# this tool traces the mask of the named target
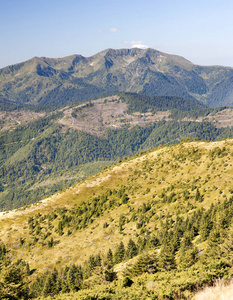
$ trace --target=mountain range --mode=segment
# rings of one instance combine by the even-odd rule
[[[38,58],[0,70],[0,263],[0,299],[78,299],[82,300],[181,299],[191,300],[199,290],[221,278],[224,284],[232,278],[233,220],[233,145],[232,68],[217,66],[207,67],[195,65],[181,57],[167,54],[151,49],[108,49],[88,58],[78,55],[58,59]]]
[[[84,57],[80,55],[73,55],[62,58],[57,58],[35,57],[27,61],[21,63],[6,67],[0,70],[0,101],[3,103],[8,103],[38,105],[59,105],[72,102],[82,101],[119,92],[131,92],[149,95],[158,95],[177,96],[187,98],[195,99],[208,106],[214,107],[221,106],[228,106],[233,104],[233,69],[229,67],[215,66],[202,66],[194,64],[182,57],[175,55],[171,55],[152,49],[142,49],[135,48],[131,49],[108,49],[90,57]]]

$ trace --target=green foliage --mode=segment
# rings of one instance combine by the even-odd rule
[[[137,255],[138,252],[137,247],[135,243],[132,239],[130,239],[127,246],[125,253],[125,257],[128,259],[130,259]]]
[[[178,97],[197,99],[207,103],[211,106],[218,106],[220,102],[224,105],[231,105],[229,98],[232,85],[232,72],[231,68],[216,66],[207,67],[194,65],[182,58],[161,53],[156,50],[150,49],[143,52],[139,49],[109,49],[93,56],[91,59],[95,66],[95,71],[90,65],[90,58],[86,58],[80,55],[67,57],[63,59],[34,58],[26,62],[4,68],[0,70],[1,83],[1,94],[0,101],[4,103],[18,103],[47,105],[67,103],[86,100],[100,96],[105,96],[109,94],[124,91],[136,91],[148,95],[174,95]],[[133,58],[134,61],[125,67],[125,61],[129,61]],[[132,81],[132,74],[136,74],[140,69],[140,76],[134,76]],[[157,61],[160,55],[164,57],[163,61]],[[155,63],[160,71],[154,68]]]
[[[175,254],[172,247],[168,241],[165,241],[162,246],[159,255],[158,260],[158,264],[160,269],[166,271],[170,271],[170,270],[175,268],[176,267],[175,260]]]
[[[197,262],[198,258],[198,250],[196,246],[194,246],[189,236],[184,236],[184,237],[180,245],[180,248],[177,254],[177,265],[182,269],[188,268]]]
[[[75,109],[72,110],[72,117],[76,118],[77,117],[77,113],[80,112],[85,108],[89,108],[94,106],[94,105],[90,100],[89,102],[80,106]]]
[[[104,295],[110,299],[114,299],[120,295],[124,295],[125,299],[133,299],[132,292],[143,299],[147,297],[168,297],[173,300],[179,297],[191,296],[194,289],[199,288],[206,284],[211,284],[215,278],[230,276],[233,263],[232,251],[233,247],[232,228],[233,206],[233,197],[220,202],[216,202],[207,209],[197,209],[184,216],[182,212],[177,214],[172,222],[169,213],[164,217],[159,230],[155,229],[152,233],[148,231],[138,238],[137,243],[131,237],[126,244],[120,242],[114,250],[110,249],[105,253],[89,256],[82,266],[72,264],[58,270],[53,269],[37,276],[30,286],[30,297],[46,296],[53,296],[64,293],[76,293],[78,299],[85,294],[90,296],[95,289],[97,295]],[[118,190],[109,190],[72,209],[60,207],[51,215],[38,214],[28,219],[29,230],[35,235],[39,223],[41,227],[40,236],[43,231],[46,218],[57,224],[62,223],[63,229],[75,224],[73,217],[80,217],[81,227],[77,230],[82,230],[86,223],[82,223],[83,218],[87,220],[91,217],[90,212],[97,218],[102,214],[101,207],[107,207],[113,198],[118,199],[120,205],[126,205],[121,203],[121,198],[126,192],[126,187],[121,186]],[[128,222],[136,222],[137,218],[144,212],[144,222],[149,222],[150,218],[154,218],[153,209],[154,200],[142,205],[135,212],[136,218]],[[124,270],[123,277],[117,286],[116,281],[117,277],[113,266],[123,262],[128,264]],[[206,240],[207,248],[199,252],[196,242],[198,240]],[[21,282],[15,275],[4,276],[4,282],[8,283],[10,277]],[[24,264],[23,273],[30,277],[30,268]],[[5,260],[6,252],[5,245],[1,245],[2,260]],[[104,294],[101,294],[102,285],[108,286],[109,290],[105,290]],[[3,274],[11,274],[5,266]],[[13,274],[18,265],[12,265]],[[153,286],[152,290],[148,288],[149,284]],[[21,279],[21,273],[17,273]],[[121,293],[126,289],[125,294]]]
[[[21,299],[28,299],[28,283],[25,277],[30,274],[30,270],[29,265],[22,260],[19,260],[14,262],[9,259],[6,255],[7,251],[5,245],[1,244],[1,251],[0,266],[1,264],[0,273],[0,299],[10,299],[14,300]]]
[[[117,264],[123,261],[125,254],[125,248],[123,243],[121,240],[120,244],[118,244],[114,253],[113,260],[115,264]]]
[[[232,128],[216,128],[213,124],[206,122],[194,122],[162,121],[142,127],[136,126],[130,129],[126,126],[116,130],[106,129],[104,136],[96,136],[80,131],[65,128],[57,123],[58,119],[62,117],[62,111],[52,107],[44,108],[13,106],[9,110],[21,111],[30,110],[45,113],[45,116],[24,125],[19,125],[14,129],[3,131],[0,135],[0,142],[2,146],[0,150],[0,209],[7,210],[20,207],[29,204],[71,185],[85,177],[100,170],[103,166],[126,156],[131,156],[142,150],[147,150],[163,144],[170,144],[177,143],[183,138],[213,140],[233,136]],[[192,114],[192,112],[196,114],[201,105],[197,101],[175,97],[149,96],[125,93],[119,96],[128,103],[130,111],[153,112],[174,107],[185,110]],[[93,102],[87,102],[77,110],[92,106]],[[209,155],[213,158],[217,155],[225,156],[224,151],[220,154],[215,151]],[[176,196],[168,198],[163,200],[169,202],[176,201]],[[127,203],[128,199],[122,195],[122,202]],[[212,111],[207,113],[216,113],[218,109]],[[148,188],[145,193],[149,192]]]
[[[44,210],[28,218],[28,222],[24,229],[25,235],[21,232],[17,237],[18,245],[20,251],[27,246],[29,250],[35,246],[43,251],[57,251],[56,244],[62,239],[66,240],[78,230],[80,235],[84,229],[92,230],[92,224],[103,224],[105,234],[115,229],[118,235],[118,224],[123,241],[116,246],[104,253],[89,256],[82,266],[71,264],[58,270],[50,268],[36,277],[30,277],[32,272],[27,264],[21,262],[13,263],[8,260],[19,251],[15,249],[8,255],[5,245],[0,245],[1,285],[4,296],[9,289],[14,298],[28,297],[27,282],[32,281],[30,288],[30,297],[61,297],[57,294],[70,293],[81,300],[81,296],[111,299],[122,297],[126,299],[166,298],[175,299],[184,298],[191,294],[193,290],[212,283],[214,278],[231,276],[233,261],[232,253],[233,247],[232,223],[233,217],[233,198],[226,194],[222,187],[218,196],[221,201],[214,201],[209,208],[205,196],[206,190],[201,186],[210,180],[210,176],[185,179],[181,178],[165,188],[166,176],[170,170],[189,167],[192,163],[199,164],[202,158],[196,147],[184,145],[185,138],[180,145],[177,153],[173,152],[174,148],[170,147],[167,159],[162,161],[159,153],[153,162],[149,160],[146,154],[140,168],[136,165],[130,176],[122,183],[119,178],[119,184],[104,191],[104,185],[81,203],[79,202],[73,207],[67,202],[67,207],[58,207],[51,213],[46,214]],[[113,156],[127,152],[127,143],[133,143],[137,149],[145,146],[146,142],[155,137],[155,130],[160,128],[166,138],[164,127],[167,123],[161,122],[145,129],[139,127],[129,130],[124,128],[106,133],[113,138],[97,137],[71,131],[72,136],[77,138],[84,146],[89,145],[89,150],[77,148],[76,154],[82,162],[88,161],[89,155],[97,155],[101,158],[101,147],[96,145],[108,145]],[[50,133],[52,132],[54,141],[51,143],[55,160],[64,162],[57,154],[65,156],[65,146],[62,153],[56,144],[63,135],[62,128],[54,126],[53,130],[45,137],[37,157],[49,167],[49,160],[47,156],[51,154],[46,142],[50,140]],[[204,157],[212,161],[216,159],[220,161],[227,167],[229,163],[229,148],[221,146],[206,151]],[[221,134],[225,131],[215,131],[210,124],[206,124],[205,133],[208,138],[212,133]],[[186,122],[188,129],[201,132],[200,125]],[[111,211],[117,208],[121,212],[112,219],[104,216]],[[116,270],[123,269],[124,279],[117,284]],[[124,142],[122,148],[118,148],[114,143],[115,137]],[[184,126],[171,122],[178,130],[186,132]],[[9,156],[5,164],[9,166],[17,162]],[[145,177],[145,184],[131,186],[131,182],[141,181]],[[135,138],[141,132],[142,143],[130,137],[131,132]],[[157,195],[153,190],[156,183],[161,187]],[[215,163],[205,166],[211,172]],[[71,149],[75,143],[67,138]],[[20,132],[15,138],[20,142]],[[73,154],[67,151],[74,161]],[[49,122],[45,125],[50,130]],[[5,181],[1,188],[6,188]],[[34,124],[36,129],[41,126]],[[134,203],[135,194],[138,198]],[[91,153],[97,148],[97,153]],[[85,151],[89,154],[84,156]],[[140,195],[136,194],[139,189]],[[55,162],[55,167],[59,169]]]
[[[189,110],[187,109],[181,110],[179,107],[175,108],[172,109],[170,117],[175,120],[181,120],[184,118],[199,119],[197,118],[204,117],[202,118],[209,116],[213,115],[213,116],[219,112],[220,112],[228,107],[224,106],[223,107],[207,108],[203,108],[197,107],[199,108]]]
[[[131,93],[119,93],[120,99],[128,103],[128,113],[131,114],[135,112],[145,113],[149,111],[153,113],[163,110],[176,109],[180,111],[190,111],[203,109],[205,106],[199,102],[195,101],[195,100],[172,96],[150,96],[141,94]]]
[[[130,268],[129,273],[134,277],[141,275],[144,273],[154,274],[155,273],[158,271],[158,259],[156,254],[150,255],[148,253],[144,253],[138,257],[134,265]]]
[[[121,285],[123,288],[126,287],[132,287],[130,286],[134,283],[133,282],[128,276],[126,278],[125,276],[122,280]]]

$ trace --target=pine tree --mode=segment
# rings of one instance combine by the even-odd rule
[[[173,248],[170,244],[169,242],[164,242],[164,243],[161,248],[160,251],[158,259],[158,264],[160,268],[161,269],[166,271],[170,271],[170,270],[175,268],[176,267],[175,260],[175,256]]]
[[[143,254],[141,255],[140,255],[136,262],[130,270],[130,273],[134,276],[138,276],[144,273],[145,272],[151,273],[155,273],[157,270],[157,258],[154,256],[153,258],[148,255],[149,254]]]
[[[0,291],[1,299],[25,299],[27,298],[28,290],[27,286],[24,282],[24,272],[22,268],[19,265],[10,263],[8,266],[4,267],[1,271],[1,282]]]
[[[53,237],[51,237],[50,240],[47,241],[47,244],[49,248],[53,247],[54,243]]]
[[[100,254],[97,254],[95,257],[95,266],[101,266],[102,259],[101,258]]]
[[[158,247],[159,243],[159,239],[153,234],[152,234],[149,239],[146,243],[147,248],[149,249],[153,249],[157,247]]]
[[[67,273],[67,285],[70,291],[77,291],[81,288],[82,280],[82,275],[81,268],[76,266],[73,264],[72,264]]]
[[[125,253],[125,250],[123,242],[121,241],[119,245],[117,247],[114,254],[114,263],[117,264],[123,261]]]
[[[45,297],[49,295],[53,296],[57,294],[59,291],[57,289],[57,284],[58,272],[55,268],[51,273],[48,272],[44,282],[43,290],[42,291],[42,295]]]
[[[146,238],[143,238],[139,237],[137,243],[138,254],[139,253],[141,253],[145,248],[147,244],[147,242]]]
[[[198,259],[198,250],[196,246],[194,246],[191,240],[190,236],[188,236],[186,235],[181,243],[180,249],[179,250],[177,254],[177,263],[178,267],[182,269],[184,268],[188,268],[194,264]]]
[[[53,280],[51,274],[48,274],[45,280],[44,285],[42,292],[43,297],[47,297],[49,295],[53,295]]]
[[[203,197],[200,193],[199,189],[197,188],[195,197],[195,201],[198,202],[202,202],[203,201]]]
[[[233,227],[232,227],[228,229],[228,233],[227,236],[222,244],[219,246],[220,250],[220,254],[222,258],[228,265],[232,267],[233,265]]]
[[[212,229],[209,235],[207,242],[207,249],[206,249],[204,257],[202,255],[202,259],[207,260],[212,259],[216,259],[221,258],[222,255],[221,250],[220,244],[222,244],[222,241],[221,234],[218,228],[213,228],[215,229]]]
[[[114,272],[113,267],[111,264],[107,264],[104,269],[104,276],[105,280],[111,282],[117,278],[116,272]]]
[[[61,237],[64,233],[63,230],[63,225],[62,221],[59,221],[58,226],[58,233]]]
[[[28,263],[26,263],[25,271],[25,275],[28,276],[30,275],[30,268]]]
[[[90,256],[87,261],[84,262],[84,279],[85,279],[89,278],[92,274],[92,272],[96,266],[96,259],[94,255],[90,255]]]
[[[121,283],[122,287],[130,287],[133,283],[133,281],[127,276],[123,278]]]
[[[209,214],[207,212],[202,218],[200,226],[199,231],[202,241],[205,241],[208,237],[211,230],[213,226],[213,223],[211,219]]]
[[[135,243],[131,238],[128,243],[127,248],[125,252],[125,257],[129,259],[130,259],[137,255],[138,253],[137,247]]]
[[[108,264],[111,264],[112,266],[113,262],[113,254],[111,249],[109,247],[109,250],[108,250],[106,258],[107,258]]]

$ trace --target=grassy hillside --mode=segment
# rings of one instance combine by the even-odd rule
[[[78,184],[36,204],[24,209],[3,214],[0,221],[1,231],[0,237],[6,248],[2,252],[2,270],[0,275],[3,283],[7,285],[6,274],[20,266],[29,270],[20,280],[30,281],[29,294],[33,297],[44,297],[54,294],[56,299],[191,299],[194,293],[207,284],[211,285],[217,278],[229,279],[232,275],[232,217],[233,199],[232,195],[233,153],[233,141],[229,139],[216,142],[206,142],[194,141],[167,146],[161,146],[151,151],[142,153],[129,159],[125,159]],[[6,256],[10,259],[6,264]]]
[[[183,138],[187,137],[210,140],[215,140],[233,136],[232,125],[232,119],[233,109],[221,108],[215,109],[207,108],[196,101],[177,97],[157,96],[149,96],[125,93],[97,99],[80,105],[76,103],[70,106],[52,107],[27,107],[14,105],[2,106],[0,114],[0,198],[0,207],[2,211],[20,207],[34,202],[39,199],[75,183],[86,177],[99,171],[103,166],[108,165],[126,156],[131,156],[143,150],[147,150],[159,145],[177,143]]]

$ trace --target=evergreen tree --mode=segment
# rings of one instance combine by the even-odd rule
[[[145,272],[151,273],[155,273],[157,270],[157,260],[156,256],[151,257],[147,254],[143,254],[139,256],[136,262],[130,270],[130,273],[134,276],[138,276],[144,273]]]
[[[28,276],[30,275],[30,268],[28,263],[26,263],[25,271],[25,275]]]
[[[47,241],[47,244],[49,248],[53,247],[54,243],[53,237],[51,237],[50,240]]]
[[[196,262],[198,258],[198,251],[197,247],[194,246],[189,236],[186,235],[181,243],[181,245],[177,255],[177,264],[180,269],[188,268]]]
[[[233,227],[231,227],[228,232],[226,238],[225,238],[223,243],[219,246],[220,250],[220,255],[225,262],[230,266],[232,267],[233,265]]]
[[[160,250],[159,256],[158,259],[158,264],[161,270],[170,271],[170,270],[175,268],[176,267],[175,260],[175,255],[173,247],[171,246],[169,242],[164,242]]]
[[[150,236],[148,240],[147,239],[146,245],[149,249],[153,249],[159,246],[159,239],[153,234],[151,235]]]
[[[58,226],[58,233],[61,237],[64,233],[63,230],[63,225],[62,221],[59,221]]]
[[[96,266],[96,260],[94,255],[90,255],[90,256],[87,261],[84,262],[84,275],[83,273],[84,279],[85,279],[89,278],[92,274],[92,272]]]
[[[213,226],[213,223],[210,216],[207,211],[207,213],[202,217],[200,226],[199,231],[202,241],[205,241],[208,237],[211,230]]]
[[[53,296],[57,294],[59,292],[57,282],[58,275],[58,271],[55,269],[51,272],[47,272],[47,275],[45,279],[43,288],[42,293],[43,296],[45,297],[49,295]]]
[[[203,197],[200,193],[199,189],[197,188],[195,197],[195,201],[198,202],[202,202],[203,201]]]
[[[113,254],[111,249],[109,247],[109,250],[108,250],[106,258],[107,258],[108,264],[111,264],[112,266],[113,262]]]
[[[145,237],[141,238],[142,237],[139,237],[137,243],[138,254],[139,253],[141,253],[145,248],[147,244],[147,241]]]
[[[76,266],[73,264],[72,264],[67,273],[67,284],[70,291],[77,291],[81,288],[82,280],[82,275],[81,268]]]
[[[127,276],[123,278],[121,283],[122,287],[130,287],[133,283],[133,281]]]
[[[125,252],[125,257],[129,259],[130,259],[137,255],[138,253],[137,247],[135,243],[131,238],[128,243],[127,248]]]
[[[114,253],[114,263],[117,264],[123,261],[125,253],[125,250],[123,242],[121,240],[120,245],[119,243]]]
[[[97,254],[95,257],[95,266],[101,266],[102,259],[101,258],[100,254]]]
[[[116,272],[114,272],[113,267],[111,264],[107,264],[104,269],[104,276],[105,280],[110,282],[114,281],[117,277]]]
[[[42,292],[43,297],[47,297],[49,295],[53,295],[54,290],[53,287],[54,287],[53,284],[54,284],[53,279],[51,275],[52,274],[48,274],[45,280],[44,285]]]
[[[1,273],[1,280],[0,291],[1,299],[10,299],[14,300],[19,299],[27,299],[28,293],[28,288],[26,284],[24,282],[24,277],[25,275],[23,270],[20,265],[10,263],[10,264],[2,268]]]
[[[222,241],[221,234],[218,228],[213,228],[210,233],[208,239],[207,244],[207,248],[203,257],[202,255],[202,260],[216,259],[221,257],[222,253],[221,254],[220,244],[222,244]]]

